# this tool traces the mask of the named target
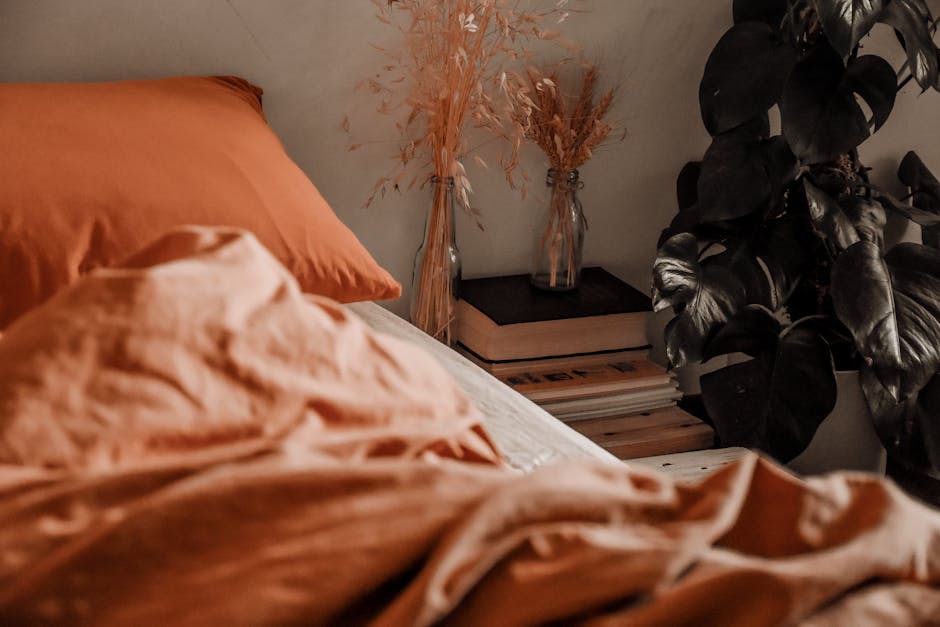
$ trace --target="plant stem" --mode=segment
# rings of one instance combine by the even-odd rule
[[[454,307],[453,279],[450,269],[451,239],[453,214],[450,210],[450,199],[446,184],[436,184],[431,211],[429,215],[424,255],[418,272],[420,278],[415,288],[417,292],[414,297],[415,303],[412,323],[436,339],[450,345],[454,339],[453,335]]]

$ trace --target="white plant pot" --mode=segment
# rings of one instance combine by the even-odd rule
[[[700,377],[705,374],[724,368],[734,362],[728,355],[723,355],[710,360],[705,364],[694,362],[672,369],[672,374],[676,377],[680,391],[687,396],[701,394]],[[651,342],[652,346],[648,358],[655,363],[664,366],[668,365],[668,360],[663,339],[665,327],[674,315],[670,308],[653,314],[647,318],[646,331],[647,338],[656,338]]]
[[[699,362],[692,362],[685,366],[674,368],[673,372],[676,376],[679,388],[685,396],[692,395],[697,395],[701,394],[700,378],[705,375],[715,371],[720,370],[734,363],[730,359],[728,355],[724,355],[714,358],[703,364]]]
[[[789,468],[802,475],[820,474],[838,470],[864,471],[884,475],[886,466],[886,453],[875,431],[865,398],[860,386],[857,371],[840,371],[836,373],[838,392],[836,404],[832,412],[824,419],[807,449],[788,464]]]

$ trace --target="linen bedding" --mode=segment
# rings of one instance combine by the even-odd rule
[[[171,233],[118,268],[95,271],[15,322],[0,341],[0,624],[187,625],[433,625],[515,625],[551,622],[593,625],[834,625],[937,624],[940,616],[940,515],[912,501],[887,481],[851,473],[801,481],[753,453],[697,484],[681,485],[639,467],[586,460],[550,464],[523,475],[507,466],[474,405],[437,363],[415,347],[376,332],[335,302],[302,294],[295,281],[251,236],[239,231],[190,228]]]

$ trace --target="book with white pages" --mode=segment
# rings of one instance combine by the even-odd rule
[[[558,418],[566,421],[601,417],[620,414],[635,413],[672,405],[682,398],[682,392],[674,387],[661,387],[648,390],[639,390],[627,393],[577,399],[541,404],[544,409]]]

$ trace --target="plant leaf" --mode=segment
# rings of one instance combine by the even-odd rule
[[[908,58],[908,66],[917,82],[924,90],[938,87],[938,53],[930,31],[930,14],[922,0],[890,0],[878,20],[893,27],[898,34]]]
[[[765,23],[752,21],[735,25],[724,34],[712,51],[707,61],[699,91],[701,113],[705,127],[712,136],[728,131],[765,112],[778,102],[784,84],[798,57],[796,47],[776,36],[776,30]]]
[[[863,370],[860,374],[860,383],[871,413],[876,430],[890,458],[908,468],[927,474],[940,480],[940,422],[936,419],[940,411],[940,375],[934,375],[917,395],[899,402],[889,394],[870,370]]]
[[[884,4],[881,0],[812,0],[814,4],[825,34],[833,48],[840,54],[843,59],[848,58],[862,37],[869,32],[876,23],[883,10]]]
[[[901,395],[906,398],[923,387],[933,375],[940,371],[940,250],[914,243],[901,243],[888,252],[885,258],[891,274],[901,335],[903,365]]]
[[[790,216],[764,221],[743,239],[735,244],[726,244],[735,251],[735,261],[728,267],[741,279],[747,289],[748,304],[761,304],[774,311],[784,306],[807,266],[808,253],[802,242],[804,227]],[[756,272],[757,277],[748,281],[743,280]],[[756,266],[748,272],[748,266]],[[759,288],[752,287],[759,282]]]
[[[765,169],[770,181],[774,198],[779,201],[783,201],[783,196],[789,184],[795,180],[799,173],[799,163],[789,146],[786,140],[781,134],[762,143],[762,153]]]
[[[695,285],[700,269],[698,260],[699,244],[697,238],[689,233],[680,233],[668,239],[659,250],[653,268],[653,308],[656,313],[670,307],[675,310],[680,309],[694,297]]]
[[[901,161],[897,173],[899,180],[911,190],[911,203],[917,211],[906,214],[909,218],[922,225],[934,225],[940,222],[940,183],[915,152],[909,151]]]
[[[759,448],[782,462],[790,461],[806,448],[821,422],[834,408],[837,391],[834,371],[828,343],[817,333],[796,323],[784,330],[761,357],[701,376],[703,399],[708,414],[714,422],[719,439],[724,446],[741,446]],[[753,310],[747,314],[757,336],[764,339],[772,324],[765,316],[753,315]],[[736,335],[743,331],[739,328],[734,328]],[[720,342],[720,332],[715,339]]]
[[[708,266],[719,266],[729,271],[740,283],[744,292],[744,303],[772,306],[773,293],[766,274],[758,258],[745,243],[736,248],[730,248],[718,254],[709,257],[702,262]]]
[[[922,243],[925,245],[935,249],[940,249],[940,225],[935,225],[931,226],[921,226],[921,235]]]
[[[661,248],[671,237],[681,233],[692,233],[701,222],[701,215],[697,204],[686,208],[679,210],[670,223],[661,233],[657,245],[657,249]]]
[[[865,240],[875,243],[879,249],[883,248],[883,232],[886,221],[886,213],[884,208],[879,202],[859,196],[849,196],[842,201],[844,205],[816,186],[805,177],[803,183],[810,217],[817,232],[843,250],[861,240]]]
[[[853,224],[843,211],[838,202],[822,190],[817,187],[804,177],[803,185],[811,220],[817,232],[840,248],[844,250],[860,240],[859,236]]]
[[[872,188],[872,196],[887,208],[899,214],[924,227],[932,227],[940,224],[940,213],[930,209],[924,209],[902,201],[885,192]],[[921,205],[929,207],[930,206],[921,199]]]
[[[869,122],[875,132],[881,128],[889,117],[895,102],[897,91],[897,76],[893,68],[883,58],[873,55],[865,55],[852,60],[846,70],[846,84],[865,101],[872,111],[872,118]]]
[[[872,125],[877,129],[887,118],[892,110],[897,89],[896,75],[891,65],[879,57],[867,56],[853,59],[846,70],[837,54],[829,46],[819,45],[810,55],[796,65],[784,87],[781,103],[781,118],[783,134],[796,155],[803,163],[818,163],[828,161],[855,148],[871,135],[871,127],[855,97],[855,92],[867,102],[873,113]]]
[[[660,248],[653,267],[653,296],[654,310],[659,311],[671,306],[677,315],[667,325],[665,331],[667,354],[673,364],[679,366],[700,359],[702,348],[706,339],[715,328],[729,319],[734,312],[744,304],[744,290],[739,280],[728,269],[714,263],[698,262],[698,239],[690,233],[682,233],[672,237]]]
[[[846,216],[853,225],[860,239],[872,242],[877,245],[880,249],[884,250],[884,229],[887,219],[885,208],[880,202],[862,197],[852,197],[848,205],[842,208]]]
[[[780,218],[755,220],[745,219],[729,222],[703,224],[687,229],[704,241],[721,243],[726,250],[708,257],[702,263],[708,266],[716,265],[725,268],[738,279],[744,291],[746,303],[761,305],[775,311],[786,303],[807,265],[808,254],[805,244],[805,226],[790,215]],[[672,226],[685,219],[684,214],[695,214],[694,207],[679,213]]]
[[[677,202],[679,210],[667,228],[662,231],[656,247],[660,247],[671,237],[679,233],[690,232],[701,222],[701,214],[697,207],[698,196],[697,187],[701,169],[701,161],[690,161],[685,164],[677,177],[676,186]]]
[[[704,222],[702,214],[698,204],[698,192],[697,188],[701,169],[701,162],[687,162],[678,175],[676,184],[677,198],[679,210],[670,223],[661,233],[657,243],[657,250],[671,237],[680,233],[693,233],[704,240],[709,241],[722,241],[730,225],[722,222]]]
[[[743,308],[718,331],[708,342],[703,353],[703,360],[706,361],[717,356],[739,352],[757,358],[771,356],[776,351],[781,325],[771,311],[764,306],[752,304]]]
[[[714,138],[704,157],[698,185],[699,206],[703,219],[712,222],[734,219],[765,209],[771,197],[772,187],[761,160],[761,141],[743,137],[733,131]]]
[[[701,170],[701,162],[697,161],[690,161],[685,164],[677,177],[676,186],[678,207],[680,211],[687,209],[691,207],[698,202],[697,186]]]
[[[699,208],[703,221],[716,222],[731,220],[756,213],[780,202],[787,186],[798,175],[798,162],[783,137],[777,136],[767,139],[746,127],[740,127],[714,138],[702,162],[697,191]]]
[[[831,292],[834,308],[838,318],[852,333],[860,354],[871,364],[879,379],[892,396],[897,398],[900,392],[900,372],[902,362],[899,325],[890,272],[880,250],[870,242],[860,241],[844,252],[836,261],[831,271]]]
[[[905,243],[894,247],[884,258],[873,242],[861,241],[854,245],[839,257],[832,269],[832,299],[837,316],[853,335],[858,349],[888,393],[895,399],[902,400],[917,392],[940,368],[940,251],[918,244]]]
[[[779,27],[788,9],[788,0],[733,0],[733,18],[735,24],[750,21],[758,21],[763,22],[775,28]]]

